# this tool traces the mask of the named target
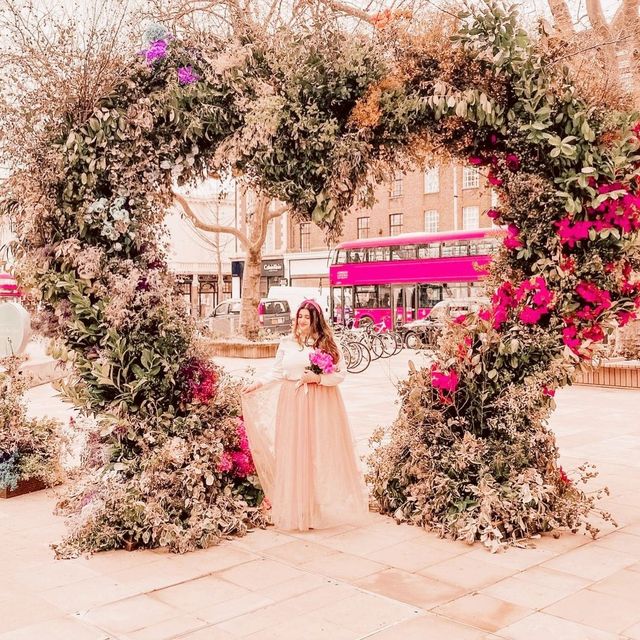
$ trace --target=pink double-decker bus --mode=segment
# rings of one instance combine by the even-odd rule
[[[449,232],[404,234],[395,236],[363,239],[341,243],[334,250],[330,267],[331,315],[334,323],[361,326],[374,323],[389,328],[399,326],[409,321],[426,317],[435,303],[448,298],[475,298],[481,295],[480,279],[486,273],[482,267],[488,264],[504,232],[496,228]]]

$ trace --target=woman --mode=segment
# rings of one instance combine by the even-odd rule
[[[337,385],[345,379],[346,365],[317,302],[306,299],[297,310],[292,335],[282,338],[272,371],[246,388],[243,397],[243,414],[252,454],[262,486],[272,505],[272,520],[277,527],[284,530],[306,530],[314,528],[328,528],[348,523],[361,524],[368,511],[367,493],[357,462],[345,407]],[[330,355],[335,369],[332,373],[316,374],[311,371],[309,356],[316,348]],[[273,393],[280,384],[275,415],[269,415],[269,393]]]

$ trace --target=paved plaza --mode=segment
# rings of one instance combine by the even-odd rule
[[[180,556],[161,551],[109,552],[75,560],[55,561],[48,545],[59,540],[65,529],[64,520],[52,514],[57,493],[49,490],[0,502],[0,640],[160,640],[172,638],[188,640],[450,640],[510,639],[517,640],[611,640],[623,638],[640,640],[640,420],[637,414],[640,392],[576,387],[559,391],[552,426],[557,435],[564,469],[571,469],[587,460],[597,464],[601,474],[592,486],[608,485],[612,494],[600,504],[617,518],[620,527],[605,526],[597,541],[582,535],[547,536],[531,542],[531,548],[513,548],[494,556],[480,547],[440,539],[435,535],[372,513],[367,527],[283,534],[270,527],[209,549]],[[350,376],[342,387],[360,455],[367,452],[369,435],[378,424],[389,425],[397,411],[395,385],[407,370],[408,353],[375,363],[363,374]],[[70,413],[47,384],[29,391],[30,411],[65,418]],[[262,372],[270,361],[219,360],[231,371],[241,374],[248,365]]]

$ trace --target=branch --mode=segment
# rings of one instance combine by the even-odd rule
[[[575,33],[575,29],[572,17],[567,4],[566,0],[548,0],[548,5],[554,20],[554,27],[560,36],[566,39],[570,39]]]
[[[185,197],[179,194],[174,191],[173,194],[175,199],[180,205],[184,212],[194,225],[197,228],[204,231],[216,233],[226,233],[235,236],[247,250],[251,245],[249,238],[241,231],[237,228],[215,224],[214,225],[203,222],[195,213],[192,209]]]
[[[602,42],[567,54],[558,58],[553,61],[554,64],[565,59],[578,55],[591,50],[606,46],[615,45],[624,42],[630,38],[628,35],[617,39],[606,42]]]

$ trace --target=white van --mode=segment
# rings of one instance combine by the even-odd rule
[[[292,320],[298,308],[305,299],[309,299],[317,301],[323,310],[326,319],[329,319],[329,290],[326,288],[320,289],[316,287],[280,286],[272,286],[269,290],[268,295],[268,299],[286,300],[289,304]]]

